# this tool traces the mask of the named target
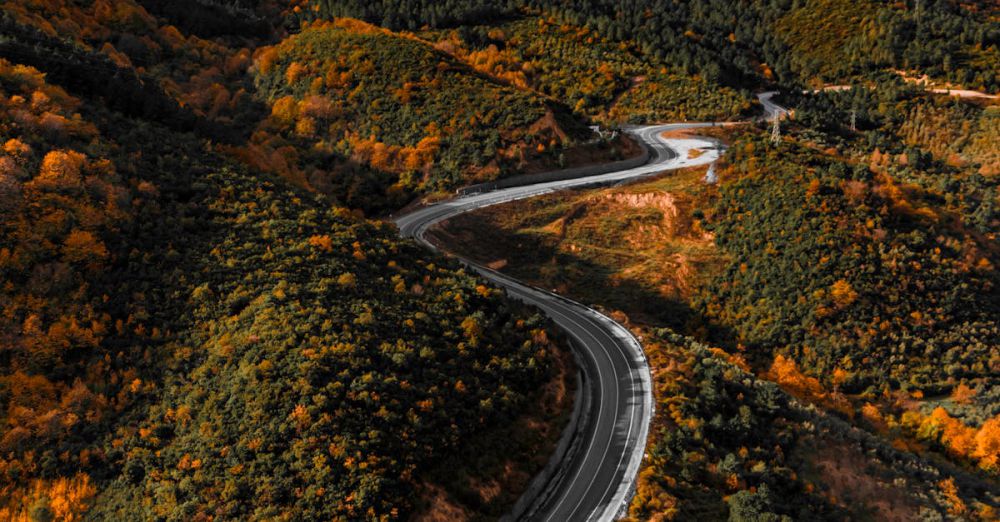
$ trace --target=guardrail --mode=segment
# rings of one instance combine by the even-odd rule
[[[608,163],[589,165],[534,174],[528,174],[518,175],[460,188],[456,192],[459,196],[463,196],[493,191],[505,188],[594,176],[638,167],[648,163],[650,156],[650,149],[640,140],[636,140],[643,150],[639,155],[629,158]]]

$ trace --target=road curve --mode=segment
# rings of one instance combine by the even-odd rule
[[[558,469],[519,515],[524,520],[553,521],[613,520],[623,513],[631,496],[634,481],[643,457],[653,410],[653,399],[649,369],[641,345],[625,327],[588,307],[547,291],[529,286],[468,260],[461,260],[495,284],[505,288],[510,296],[539,307],[572,338],[576,358],[582,370],[586,399],[584,411],[580,412],[581,426],[568,448]],[[664,131],[710,127],[711,122],[634,127],[626,130],[650,148],[650,161],[643,166],[595,176],[516,187],[461,197],[433,204],[394,218],[402,236],[413,238],[433,251],[438,249],[424,236],[431,226],[460,214],[493,205],[576,187],[611,185],[677,168],[709,164],[717,159],[721,152],[716,142],[696,138],[666,139],[661,136]],[[688,151],[699,149],[702,154],[689,156]]]
[[[777,117],[783,119],[787,117],[789,113],[787,109],[771,101],[772,98],[779,93],[776,91],[770,91],[757,94],[758,101],[760,102],[764,112],[763,119],[772,120]]]

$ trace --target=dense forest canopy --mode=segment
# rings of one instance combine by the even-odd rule
[[[658,405],[654,438],[629,512],[634,519],[707,517],[755,520],[765,517],[816,520],[862,518],[871,512],[884,517],[995,520],[1000,450],[998,283],[998,215],[996,103],[978,98],[966,100],[931,94],[892,75],[876,86],[782,96],[795,113],[781,124],[777,143],[765,124],[696,131],[725,137],[730,143],[717,168],[718,184],[704,184],[704,170],[680,171],[625,187],[562,192],[479,211],[451,220],[438,234],[446,246],[538,286],[601,305],[642,333],[653,370]],[[649,328],[665,325],[725,348],[709,348],[677,333]]]
[[[589,137],[589,130],[569,116],[564,108],[535,95],[495,82],[425,43],[355,21],[313,24],[275,47],[260,50],[255,67],[257,90],[272,106],[271,125],[298,138],[316,140],[314,149],[331,149],[377,171],[396,173],[400,178],[389,190],[404,194],[444,189],[479,179],[488,180],[523,163],[527,155]],[[397,206],[407,200],[397,198]]]
[[[836,416],[824,413],[790,396],[773,383],[751,375],[741,360],[667,330],[648,331],[647,351],[662,370],[657,373],[659,430],[650,446],[650,457],[639,477],[636,494],[629,509],[629,520],[708,518],[714,520],[827,520],[862,519],[873,515],[906,519],[925,518],[994,519],[997,498],[990,494],[991,484],[894,447],[881,438],[853,427]]]
[[[191,37],[187,41],[205,54],[164,53],[125,75],[130,58],[91,50],[115,38],[116,20],[134,16],[115,42],[129,50],[165,45],[186,46],[176,29],[156,29],[156,21],[135,5],[74,19],[6,3],[5,26],[37,39],[34,48],[9,39],[5,51],[47,71],[0,60],[2,212],[3,334],[6,340],[1,374],[3,518],[105,518],[394,518],[407,515],[421,474],[466,436],[517,415],[549,374],[552,346],[540,317],[520,310],[455,266],[397,239],[393,227],[362,219],[332,200],[243,166],[206,144],[214,122],[234,126],[260,109],[227,87],[253,88],[238,77],[251,63],[247,52]],[[186,84],[172,73],[218,59],[218,110],[193,99],[199,80]],[[93,70],[120,71],[110,83],[74,82],[75,75],[94,77]],[[77,42],[55,39],[51,23],[64,25]],[[130,84],[143,93],[121,101]],[[131,49],[125,35],[145,33]],[[48,82],[49,75],[79,95]]]
[[[93,515],[110,519],[215,515],[226,517],[383,517],[406,509],[414,474],[469,433],[514,412],[546,374],[548,342],[538,316],[514,313],[498,294],[458,269],[427,258],[415,245],[400,242],[392,228],[360,220],[323,198],[289,188],[204,151],[195,139],[101,113],[95,122],[80,116],[81,101],[48,84],[36,70],[0,61],[0,88],[5,104],[0,121],[8,138],[3,147],[3,210],[4,336],[8,340],[0,386],[4,403],[3,472],[7,482],[4,514],[90,508]],[[75,477],[70,493],[53,477]],[[76,504],[59,508],[69,495]],[[112,140],[104,129],[118,129]]]
[[[714,229],[718,244],[735,260],[718,284],[706,290],[708,315],[738,326],[739,340],[750,348],[761,346],[787,346],[818,375],[832,375],[836,368],[848,372],[840,384],[846,390],[859,391],[888,379],[896,386],[924,388],[930,394],[948,378],[984,378],[995,372],[995,343],[1000,331],[995,321],[1000,295],[991,247],[972,233],[957,232],[920,199],[933,197],[916,191],[907,193],[889,176],[869,171],[868,166],[829,162],[811,152],[790,147],[778,154],[767,150],[759,140],[734,145],[733,168],[745,168],[749,161],[767,168],[748,169],[746,178],[724,187],[716,211],[722,215]],[[771,255],[757,254],[764,247]],[[800,166],[808,161],[808,172]]]
[[[751,93],[726,87],[678,69],[665,62],[653,60],[630,44],[615,41],[592,29],[562,22],[556,17],[528,16],[500,24],[463,26],[457,29],[420,32],[421,36],[436,42],[435,47],[458,57],[478,70],[563,101],[577,113],[607,124],[622,122],[639,123],[695,119],[722,120],[748,115],[754,111]]]
[[[996,2],[794,0],[612,1],[602,0],[383,0],[9,0],[0,4],[0,276],[0,518],[15,520],[394,520],[418,517],[431,501],[435,466],[478,450],[513,477],[537,471],[496,449],[495,435],[535,410],[557,374],[573,375],[556,357],[566,347],[538,312],[514,303],[455,263],[422,250],[380,219],[423,197],[442,197],[463,184],[617,158],[638,151],[627,139],[604,140],[587,128],[659,121],[742,120],[758,113],[754,92],[777,87],[794,112],[778,145],[769,142],[762,124],[737,131],[719,170],[721,183],[684,203],[723,261],[689,302],[693,333],[727,352],[663,329],[642,330],[656,370],[657,426],[629,513],[634,519],[832,519],[871,514],[851,504],[886,496],[895,516],[995,520],[1000,452],[998,243],[1000,110],[987,97],[975,103],[928,95],[916,82],[997,93],[1000,34]],[[462,470],[448,470],[463,488],[438,495],[485,518],[503,500]],[[802,94],[803,89],[843,83],[854,89]],[[861,480],[872,497],[851,497],[850,481]],[[532,433],[559,432],[551,417],[520,424],[549,424]]]
[[[484,16],[516,16],[524,8],[543,10],[615,40],[633,42],[649,57],[727,85],[741,87],[775,81],[788,85],[813,81],[841,81],[879,70],[919,71],[939,79],[995,92],[1000,86],[996,64],[1000,58],[1000,30],[994,20],[951,0],[892,2],[877,0],[858,2],[842,0],[708,0],[700,2],[631,0],[625,2],[605,0],[529,0],[491,3],[489,8],[477,2],[359,2],[352,0],[306,0],[300,13],[304,17],[354,16],[395,29],[417,29],[424,26],[445,27],[473,22]]]
[[[907,449],[941,454],[995,483],[1000,463],[1000,404],[997,400],[1000,284],[998,237],[1000,226],[996,149],[998,141],[996,105],[927,94],[891,76],[876,87],[787,95],[785,101],[797,107],[786,137],[775,144],[754,131],[733,143],[726,156],[723,181],[708,220],[719,247],[732,260],[696,301],[707,319],[722,327],[715,337],[743,353],[762,374],[798,396],[842,415]],[[991,508],[961,513],[987,520],[995,516],[995,496]],[[941,490],[956,496],[955,484],[941,484]]]

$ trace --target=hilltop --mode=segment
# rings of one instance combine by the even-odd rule
[[[559,104],[528,90],[514,88],[476,71],[415,37],[398,34],[363,23],[347,20],[313,23],[278,45],[257,50],[254,74],[258,92],[271,105],[271,117],[263,128],[301,143],[317,163],[330,154],[345,157],[374,171],[398,177],[390,186],[373,188],[404,195],[452,189],[463,184],[486,181],[524,169],[530,162],[541,162],[547,156],[555,169],[554,154],[590,138],[590,130]],[[330,172],[329,184],[357,184],[349,172]],[[398,207],[407,201],[402,198],[394,199]]]

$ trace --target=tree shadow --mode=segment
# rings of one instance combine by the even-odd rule
[[[516,232],[512,234],[493,223],[489,216],[478,213],[469,213],[432,228],[429,234],[431,240],[453,253],[498,270],[522,281],[571,298],[589,306],[597,305],[607,311],[622,311],[632,320],[654,327],[667,327],[683,333],[693,333],[693,327],[703,324],[703,316],[682,299],[669,297],[637,280],[618,277],[614,268],[599,263],[575,253],[565,251],[553,237],[533,232]]]

